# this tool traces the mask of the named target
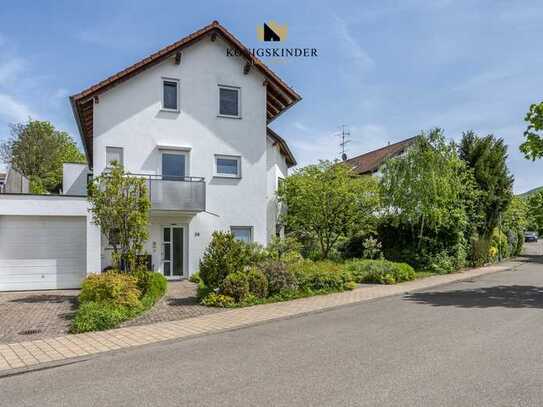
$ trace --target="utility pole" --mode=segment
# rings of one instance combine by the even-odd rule
[[[352,141],[353,140],[347,139],[350,135],[350,131],[346,125],[342,125],[340,126],[341,132],[339,135],[340,139],[341,137],[341,142],[339,143],[342,161],[344,161],[347,159],[346,148],[345,150],[346,145]]]

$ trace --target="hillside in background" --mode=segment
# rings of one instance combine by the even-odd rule
[[[526,198],[533,194],[542,190],[543,190],[543,186],[541,186],[536,188],[535,188],[523,193],[518,195],[518,196],[522,198]]]

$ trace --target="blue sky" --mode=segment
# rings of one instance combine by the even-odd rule
[[[50,1],[20,1],[3,1],[0,17],[0,139],[8,134],[8,123],[26,120],[28,116],[49,120],[79,140],[68,97],[164,46],[217,19],[249,47],[263,46],[256,39],[256,26],[269,19],[288,25],[288,40],[280,45],[287,47],[317,47],[320,57],[308,60],[291,59],[285,63],[269,63],[271,68],[304,96],[301,102],[274,122],[272,127],[286,138],[301,164],[338,157],[338,139],[335,135],[342,123],[350,126],[352,142],[347,153],[351,156],[406,138],[433,127],[442,127],[449,138],[460,139],[462,131],[472,129],[480,134],[492,133],[505,139],[509,147],[509,165],[515,177],[515,192],[521,192],[543,184],[543,160],[535,163],[524,159],[518,151],[525,125],[523,118],[530,104],[543,99],[543,54],[539,45],[542,34],[543,2],[421,0],[328,2],[276,1],[256,2],[172,1]]]

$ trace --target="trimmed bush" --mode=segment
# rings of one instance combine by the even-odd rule
[[[268,282],[268,289],[270,296],[279,293],[284,290],[298,290],[298,283],[293,272],[290,271],[282,261],[273,261],[264,265],[263,270]]]
[[[361,283],[393,284],[404,281],[414,280],[416,276],[414,269],[406,263],[397,263],[385,260],[354,260],[345,264],[345,273],[355,281]]]
[[[131,275],[114,271],[101,274],[92,274],[85,279],[82,285],[81,292],[79,298],[80,303],[89,302],[109,302],[118,305],[132,307],[136,307],[140,305],[139,299],[141,294],[138,284],[137,278]]]
[[[336,263],[329,261],[322,261],[314,262],[310,260],[306,260],[294,264],[289,267],[296,277],[300,288],[305,290],[328,291],[341,291],[344,287],[345,279],[342,267]]]
[[[165,295],[167,288],[167,279],[162,274],[148,271],[138,271],[135,275],[138,280],[138,287],[141,291],[142,294],[140,300],[145,309],[149,309],[161,298]]]
[[[235,272],[227,275],[223,281],[220,290],[221,294],[231,297],[237,302],[242,302],[249,293],[249,284],[248,279],[246,274],[242,272]]]
[[[246,263],[248,255],[242,242],[236,240],[231,233],[217,231],[213,233],[211,241],[204,254],[200,263],[199,271],[200,277],[206,286],[212,289],[218,288],[226,277],[228,275],[232,273],[242,271]]]
[[[189,277],[189,281],[193,283],[199,284],[201,280],[199,272],[196,272]]]
[[[116,327],[123,322],[131,318],[141,311],[141,304],[137,307],[130,307],[119,305],[109,302],[101,302],[90,301],[81,303],[76,315],[72,323],[71,332],[78,333],[111,329]]]
[[[234,298],[226,295],[215,293],[211,293],[202,299],[201,304],[203,305],[217,307],[226,307],[233,306],[235,303]]]
[[[261,271],[253,267],[249,271],[247,274],[247,278],[249,286],[249,292],[253,295],[258,298],[266,298],[268,294],[268,281],[265,274]]]

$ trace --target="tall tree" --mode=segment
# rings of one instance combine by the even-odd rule
[[[528,112],[525,117],[525,120],[528,124],[527,128],[524,133],[526,140],[520,147],[520,151],[524,154],[527,159],[535,160],[543,157],[543,102],[531,105]]]
[[[448,229],[458,230],[462,235],[467,225],[466,201],[465,197],[472,184],[470,171],[466,171],[465,164],[460,160],[453,145],[447,142],[441,129],[433,129],[428,134],[421,132],[414,145],[402,156],[387,161],[383,168],[381,182],[382,200],[386,213],[397,220],[399,224],[409,225],[412,231],[412,239],[417,242],[417,249],[421,249],[424,241],[432,247],[432,242],[441,230]]]
[[[69,135],[65,132],[59,131],[49,122],[29,119],[27,123],[14,124],[10,126],[10,137],[0,145],[0,159],[5,163],[11,166],[30,180],[31,193],[57,192],[62,186],[62,163],[67,162],[85,162],[85,158]]]
[[[507,147],[501,138],[496,138],[492,135],[481,137],[477,136],[472,130],[464,133],[458,148],[459,156],[473,172],[474,177],[480,191],[480,198],[477,203],[477,209],[483,221],[477,227],[479,234],[486,237],[490,235],[499,222],[500,218],[508,207],[512,199],[512,193],[513,177],[509,172],[506,162],[507,158]]]
[[[285,203],[288,209],[282,218],[288,230],[300,234],[308,234],[316,240],[322,258],[327,258],[340,238],[350,236],[353,232],[370,227],[371,220],[378,206],[378,184],[375,178],[368,176],[356,177],[346,165],[323,161],[316,165],[311,165],[300,169],[286,179],[279,188],[278,195],[281,202]]]

